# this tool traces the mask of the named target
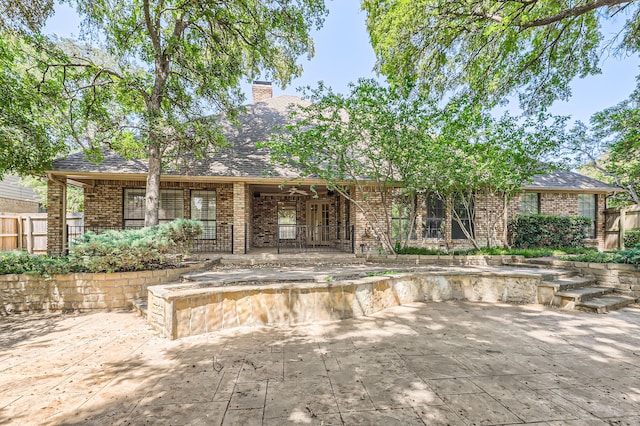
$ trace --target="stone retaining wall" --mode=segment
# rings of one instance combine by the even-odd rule
[[[601,286],[614,288],[619,291],[640,299],[640,269],[637,265],[632,265],[612,263],[592,263],[571,261],[553,260],[542,262],[541,263],[547,266],[576,271],[581,275],[587,277],[595,277],[597,284]]]
[[[394,255],[362,254],[357,254],[357,258],[364,258],[367,262],[376,263],[396,263],[422,265],[453,266],[465,265],[476,266],[499,266],[510,263],[521,261],[525,257],[513,255]]]
[[[147,287],[170,282],[178,280],[181,275],[203,267],[202,263],[184,268],[149,271],[110,273],[81,273],[56,275],[49,279],[23,274],[0,275],[0,315],[5,315],[17,312],[25,312],[47,310],[81,310],[130,308],[135,299],[147,297]]]
[[[390,307],[418,301],[466,300],[490,302],[537,303],[537,289],[541,276],[514,273],[506,274],[481,272],[473,273],[412,272],[387,276],[369,277],[355,280],[321,283],[309,283],[232,286],[226,287],[207,287],[205,283],[164,285],[149,288],[147,320],[150,326],[166,337],[173,339],[241,326],[252,326],[270,324],[296,324],[354,318],[366,316]]]

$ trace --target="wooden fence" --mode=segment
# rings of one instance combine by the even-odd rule
[[[636,230],[640,230],[640,206],[633,206],[629,207],[605,209],[605,250],[624,249],[624,235],[626,231]]]
[[[47,213],[27,213],[25,214],[6,214],[0,215],[0,251],[9,251],[17,249],[25,250],[30,253],[43,254],[47,252]],[[74,226],[81,226],[83,223],[83,215],[80,213],[72,213],[67,216],[67,224]]]

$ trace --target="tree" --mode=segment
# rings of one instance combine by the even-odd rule
[[[0,29],[7,29],[33,31],[39,31],[46,21],[54,12],[54,0],[32,0],[28,1],[0,0]]]
[[[598,66],[602,51],[608,47],[628,52],[636,51],[640,43],[640,4],[631,0],[569,0],[547,1],[496,0],[492,1],[468,0],[379,1],[363,0],[362,7],[368,14],[367,23],[373,46],[378,59],[378,69],[393,81],[401,82],[407,80],[421,82],[423,89],[436,98],[470,96],[477,102],[490,107],[517,92],[520,96],[521,104],[531,111],[550,105],[556,98],[567,99],[570,95],[569,82],[576,76],[582,77],[599,72]],[[602,25],[616,15],[625,15],[627,19],[621,37],[615,40],[604,40]]]
[[[206,118],[212,114],[225,114],[230,119],[234,118],[242,98],[238,86],[243,77],[253,78],[261,73],[285,85],[302,71],[296,60],[302,53],[313,52],[309,29],[321,26],[326,11],[322,0],[228,1],[216,4],[200,0],[185,2],[174,0],[100,0],[74,2],[89,35],[100,41],[101,50],[88,45],[52,46],[48,39],[33,38],[34,44],[50,56],[38,62],[43,84],[59,82],[58,91],[50,90],[51,95],[61,94],[64,99],[55,105],[73,140],[99,160],[104,145],[131,157],[145,156],[148,160],[145,225],[157,225],[160,176],[163,168],[188,153],[199,157],[209,154],[210,148],[223,145],[224,139],[214,119]]]
[[[409,185],[417,192],[432,192],[444,201],[460,229],[474,247],[479,248],[481,243],[476,236],[474,230],[481,226],[488,230],[484,244],[490,247],[497,243],[495,236],[502,234],[502,242],[506,245],[506,216],[509,202],[534,175],[548,173],[560,164],[553,157],[565,140],[565,119],[541,113],[533,117],[515,117],[507,113],[498,118],[486,113],[480,112],[460,100],[451,102],[434,114],[436,130],[430,135],[436,135],[431,139],[429,151],[414,146],[415,168],[407,173]],[[502,199],[502,204],[496,207],[494,199]],[[476,214],[478,210],[483,210],[482,219]]]
[[[324,180],[329,188],[349,199],[363,214],[369,226],[385,250],[393,252],[393,244],[390,237],[391,223],[391,207],[394,189],[399,187],[399,182],[406,178],[405,173],[413,169],[411,165],[415,158],[408,155],[407,148],[415,141],[421,140],[427,129],[429,109],[424,108],[423,100],[419,98],[407,100],[406,95],[402,90],[384,87],[373,80],[362,79],[356,84],[350,84],[350,93],[346,95],[337,94],[320,82],[316,89],[306,88],[305,96],[312,102],[307,106],[297,106],[292,113],[292,124],[286,127],[287,132],[277,133],[265,145],[269,147],[273,162],[294,167],[301,172],[301,177],[317,177]],[[385,207],[381,217],[375,207],[379,202]],[[352,187],[360,194],[369,194],[369,198],[357,198]]]
[[[34,70],[31,59],[41,54],[30,47],[19,34],[2,30],[0,40],[0,179],[5,172],[11,172],[23,175],[30,173],[41,173],[50,166],[50,161],[57,155],[66,150],[65,134],[57,129],[58,117],[53,106],[61,99],[57,96],[46,97],[38,87],[42,87],[39,73]]]
[[[640,120],[640,87],[635,89],[628,99],[614,106],[595,114],[591,119],[591,129],[579,121],[572,130],[569,141],[569,150],[574,155],[576,163],[591,171],[596,177],[610,182],[624,189],[625,192],[616,196],[614,202],[622,204],[632,203],[640,206],[640,198],[638,194],[640,190],[640,131],[638,127]]]
[[[478,112],[466,105],[451,102],[443,109],[416,92],[395,86],[385,87],[372,80],[361,80],[350,86],[350,93],[346,95],[336,94],[322,85],[305,93],[312,103],[308,106],[296,106],[287,132],[276,134],[266,144],[270,149],[272,161],[299,169],[302,177],[315,177],[324,180],[329,188],[350,199],[363,214],[369,226],[385,250],[393,252],[391,216],[393,202],[399,200],[415,215],[415,196],[419,194],[434,194],[447,203],[466,236],[475,246],[480,247],[473,233],[472,215],[455,214],[454,204],[470,211],[473,207],[469,202],[476,193],[482,192],[507,197],[519,191],[523,183],[536,174],[548,171],[551,164],[541,161],[557,148],[562,139],[563,122],[542,115],[524,120],[506,115],[499,119]],[[367,193],[369,198],[356,197]],[[377,207],[383,205],[382,215]]]

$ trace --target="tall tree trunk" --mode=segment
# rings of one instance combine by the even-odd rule
[[[145,218],[145,227],[157,225],[159,220],[159,199],[160,187],[161,165],[161,155],[160,148],[155,144],[151,144],[149,148],[148,159],[148,171],[146,185],[146,194],[145,199],[146,203]]]

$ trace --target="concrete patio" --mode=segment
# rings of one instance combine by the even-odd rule
[[[0,424],[174,424],[267,424],[491,425],[496,424],[574,425],[640,425],[640,307],[631,307],[605,316],[555,310],[539,306],[452,302],[430,302],[398,307],[368,317],[309,326],[245,328],[196,336],[174,341],[162,339],[148,330],[143,319],[130,312],[25,315],[0,318]]]

